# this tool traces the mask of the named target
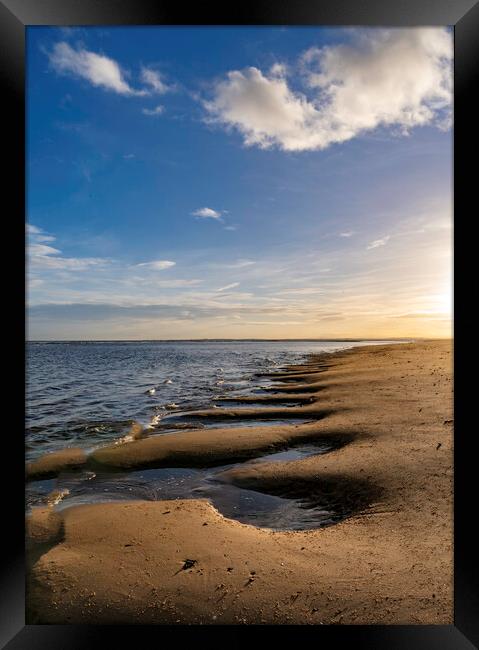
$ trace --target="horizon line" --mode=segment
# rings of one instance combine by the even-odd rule
[[[328,337],[322,338],[258,338],[254,337],[240,338],[207,338],[157,339],[26,339],[25,343],[61,343],[76,342],[80,343],[123,342],[198,342],[251,341],[269,341],[274,342],[297,341],[338,342],[384,341],[404,341],[447,340],[453,339],[453,337],[408,337],[410,336],[402,337],[392,336],[394,337],[352,337],[332,338]]]

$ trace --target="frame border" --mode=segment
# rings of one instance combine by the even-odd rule
[[[14,241],[25,247],[25,27],[36,25],[223,25],[436,26],[455,25],[454,167],[454,250],[460,250],[454,261],[454,379],[455,440],[461,440],[454,453],[454,625],[448,626],[298,626],[157,626],[47,626],[25,625],[24,494],[24,453],[22,436],[10,437],[6,460],[12,459],[9,476],[4,478],[4,497],[14,488],[13,513],[5,530],[0,579],[2,598],[0,617],[0,648],[19,650],[26,648],[56,650],[94,648],[113,643],[120,648],[129,647],[151,633],[152,642],[164,639],[212,645],[212,639],[227,641],[237,647],[263,637],[271,642],[278,633],[285,642],[313,641],[353,644],[358,648],[398,650],[415,646],[422,649],[467,650],[479,646],[479,593],[474,570],[477,565],[477,546],[470,523],[471,477],[476,465],[477,441],[467,425],[472,422],[473,384],[464,376],[474,335],[468,283],[475,275],[473,241],[465,224],[468,212],[476,200],[474,166],[467,161],[473,161],[479,145],[474,123],[476,104],[472,102],[472,89],[479,86],[479,2],[473,0],[395,0],[299,0],[290,3],[261,0],[231,6],[195,5],[187,10],[170,0],[0,0],[0,84],[6,90],[4,108],[8,173],[3,193],[16,217],[7,219]],[[25,336],[24,289],[25,257],[20,255],[8,269],[9,276],[19,278],[20,291],[10,290],[8,305],[18,312],[19,326],[13,322],[12,339],[17,341],[21,330]],[[19,358],[25,362],[24,337],[15,350],[19,382],[12,382],[12,395],[25,380]],[[15,413],[24,414],[24,394],[21,403]]]

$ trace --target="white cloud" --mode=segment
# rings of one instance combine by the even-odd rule
[[[205,218],[220,219],[222,212],[213,209],[208,207],[205,207],[194,210],[191,214],[196,217]]]
[[[167,260],[155,260],[157,261],[152,261],[138,264],[135,266],[149,268],[155,270],[164,270],[172,267],[176,265],[176,262]]]
[[[216,84],[214,99],[203,103],[213,120],[238,129],[242,134],[246,145],[257,145],[264,149],[275,144],[285,149],[306,148],[305,146],[298,146],[298,137],[303,139],[307,121],[314,119],[316,112],[313,106],[309,104],[306,98],[292,93],[284,79],[264,76],[261,71],[253,66],[243,71],[232,71],[227,74],[227,79]]]
[[[241,284],[239,282],[235,282],[230,284],[229,284],[220,288],[216,289],[216,292],[221,292],[226,291],[226,290],[235,288]]]
[[[165,109],[163,105],[157,105],[155,108],[151,109],[144,108],[142,109],[142,113],[149,116],[157,116],[163,113]]]
[[[127,96],[149,96],[155,94],[161,95],[174,90],[174,86],[168,85],[164,82],[160,73],[152,68],[146,67],[141,67],[140,78],[145,87],[140,89],[133,88],[127,81],[128,75],[115,60],[80,47],[75,49],[68,43],[64,41],[55,44],[51,52],[47,53],[52,66],[59,74],[67,74],[84,79],[94,85]],[[148,115],[158,115],[163,112],[164,107],[158,106],[151,110],[144,108],[143,112]]]
[[[157,94],[164,94],[170,91],[172,88],[163,81],[161,76],[159,72],[147,67],[143,67],[141,71],[141,78],[144,83],[151,87],[152,90]]]
[[[124,95],[134,95],[141,96],[148,93],[144,90],[135,90],[126,81],[124,73],[117,62],[106,56],[97,54],[82,48],[75,49],[65,42],[60,42],[55,44],[52,51],[48,54],[51,64],[56,71],[63,74],[69,74],[86,80],[93,85]]]
[[[340,233],[340,237],[347,238],[351,237],[354,233],[354,231],[345,231]]]
[[[208,120],[240,131],[246,145],[267,148],[275,146],[288,151],[323,149],[334,143],[343,142],[380,126],[397,128],[405,134],[412,127],[431,124],[443,129],[450,118],[452,99],[452,35],[444,28],[378,29],[374,28],[353,32],[354,37],[350,44],[342,44],[310,49],[303,54],[300,63],[307,93],[292,91],[282,68],[273,68],[267,76],[255,67],[231,71],[214,88],[213,98],[203,103],[209,115]]]
[[[368,250],[380,247],[386,245],[390,238],[390,236],[386,236],[384,237],[373,241],[367,246],[367,250]]]

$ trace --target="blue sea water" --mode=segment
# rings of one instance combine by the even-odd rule
[[[108,342],[31,342],[27,343],[26,456],[32,458],[48,451],[73,445],[89,448],[116,440],[126,434],[134,421],[144,426],[159,425],[169,414],[210,407],[223,395],[246,394],[269,382],[253,376],[256,372],[274,370],[282,366],[304,360],[310,353],[329,352],[374,342],[288,341],[144,341]]]

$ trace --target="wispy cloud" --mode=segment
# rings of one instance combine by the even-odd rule
[[[93,85],[122,95],[139,96],[147,95],[147,91],[133,89],[126,80],[126,76],[117,62],[109,57],[81,48],[75,49],[69,44],[65,42],[58,42],[54,46],[52,51],[48,54],[51,66],[60,74],[65,74],[84,79]]]
[[[43,243],[56,241],[54,236],[45,234],[40,228],[35,226],[31,224],[26,224],[26,230],[27,236],[30,236],[31,240],[37,244],[41,242]]]
[[[138,267],[142,267],[154,270],[164,270],[172,267],[176,265],[176,262],[168,260],[158,260],[154,261],[146,262],[135,265]]]
[[[284,289],[277,292],[280,294],[286,294],[307,295],[316,295],[325,291],[323,289],[316,287],[305,287],[303,288],[294,288]]]
[[[367,250],[369,250],[377,248],[383,246],[387,244],[390,238],[390,236],[389,235],[384,237],[373,241],[367,246]]]
[[[166,84],[163,79],[162,75],[156,70],[147,67],[143,67],[141,71],[141,78],[144,83],[151,88],[152,91],[157,94],[164,94],[172,90],[173,87]]]
[[[158,105],[152,109],[144,108],[142,109],[142,113],[149,116],[158,116],[165,112],[165,107],[162,105]]]
[[[252,266],[257,263],[253,260],[240,258],[234,262],[226,264],[220,264],[216,263],[212,266],[230,269],[240,269]]]
[[[195,210],[190,214],[196,217],[208,219],[207,218],[218,220],[221,219],[222,211],[215,210],[211,208],[207,207],[203,207]]]
[[[347,238],[351,237],[354,233],[355,235],[354,231],[344,231],[346,232],[341,232],[339,235],[340,237]]]
[[[410,313],[397,315],[396,318],[407,319],[413,319],[428,320],[426,319],[445,321],[449,321],[451,317],[449,312],[442,312],[444,313],[436,312],[416,312],[414,313]]]
[[[289,151],[318,150],[350,139],[380,126],[394,128],[405,134],[413,127],[431,124],[443,129],[451,119],[453,37],[445,28],[388,29],[353,30],[351,43],[308,49],[297,62],[302,74],[304,93],[290,88],[284,70],[265,73],[255,67],[230,71],[224,79],[215,84],[212,98],[203,102],[208,114],[207,120],[235,129],[242,135],[245,145],[263,148],[277,147]]]
[[[235,282],[230,284],[229,284],[220,288],[216,289],[216,292],[221,292],[238,287],[240,284],[239,282]]]
[[[271,76],[276,77],[284,77],[288,75],[289,70],[287,65],[283,63],[275,62],[271,67],[269,71]]]
[[[154,284],[155,287],[162,288],[187,288],[196,286],[202,283],[202,280],[198,279],[174,279],[172,280],[166,280],[156,281]],[[149,279],[148,282],[152,282]]]
[[[47,270],[84,271],[89,269],[103,267],[109,263],[109,259],[103,258],[79,257],[66,257],[62,255],[60,250],[51,246],[46,243],[55,241],[55,237],[46,233],[41,229],[34,225],[28,224],[26,228],[28,237],[28,243],[27,247],[28,261],[30,271]]]

